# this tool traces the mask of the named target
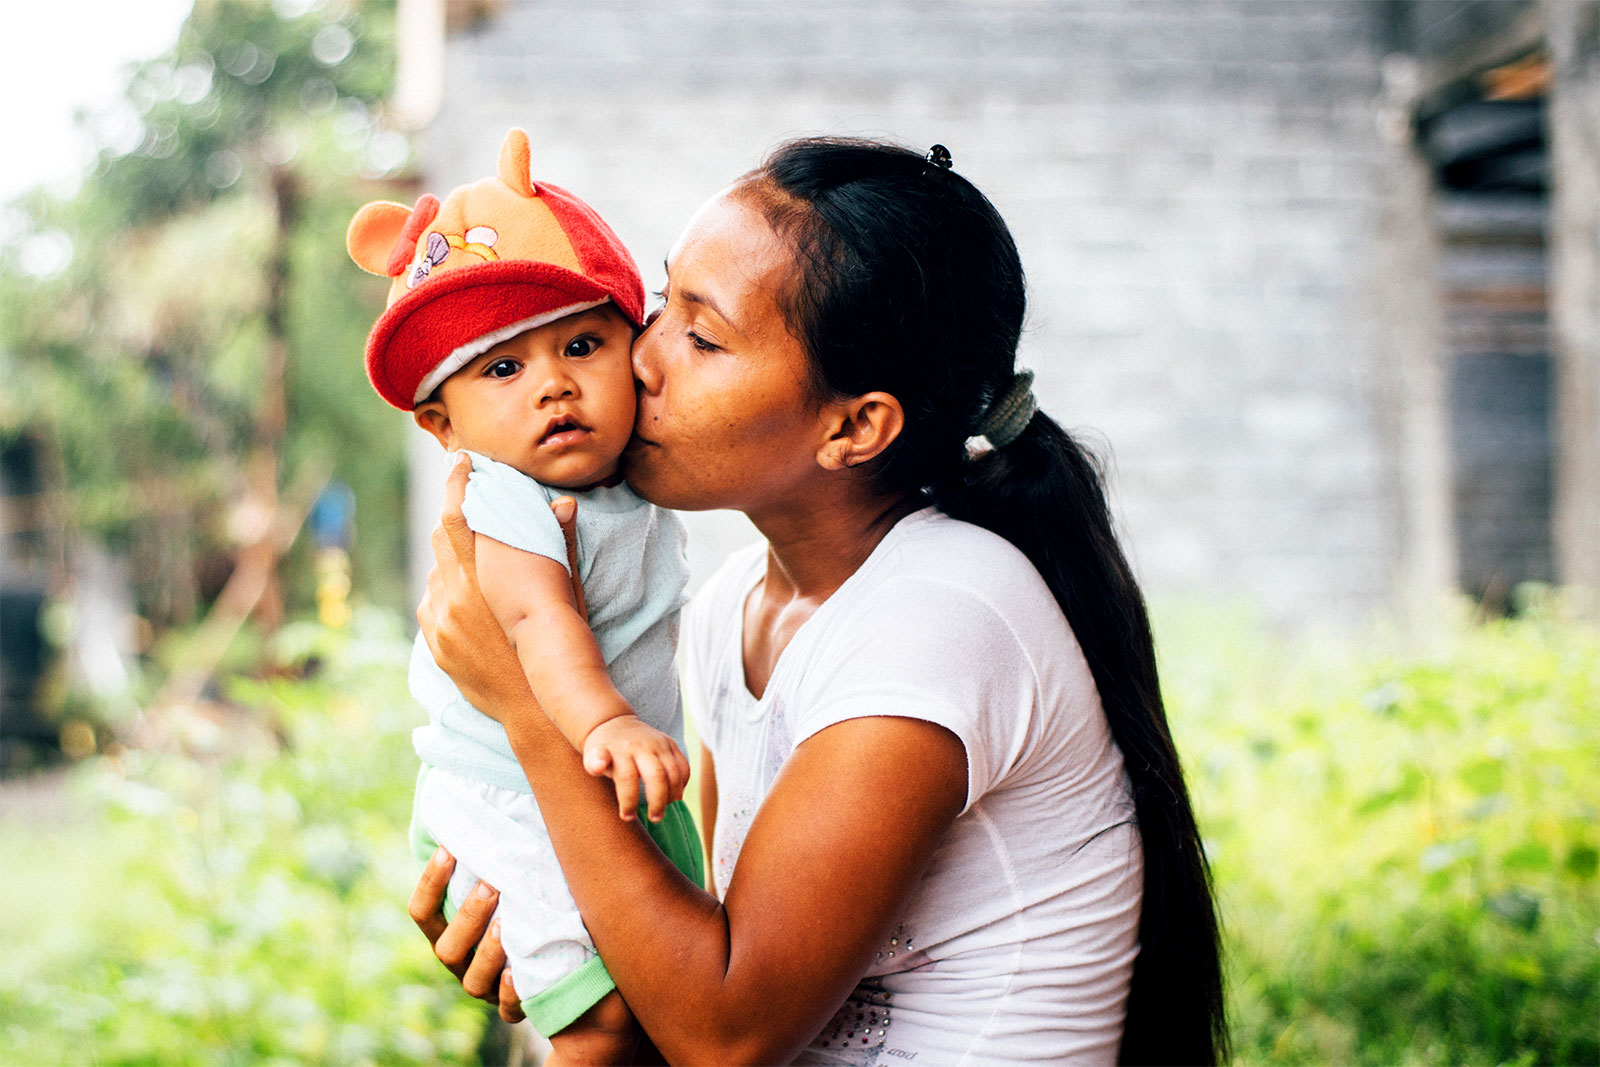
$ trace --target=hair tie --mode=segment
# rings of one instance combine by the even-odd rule
[[[935,143],[925,157],[925,161],[939,168],[947,171],[951,169],[953,162],[951,154],[944,145]]]
[[[1032,370],[1022,369],[1016,372],[1008,390],[992,402],[980,422],[975,434],[985,437],[993,449],[1003,449],[1019,437],[1038,409],[1036,398],[1031,388],[1034,377]]]

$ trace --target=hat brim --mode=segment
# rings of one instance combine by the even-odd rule
[[[542,321],[551,321],[567,308],[572,313],[606,302],[612,296],[599,284],[572,271],[550,263],[524,260],[487,263],[456,269],[427,280],[389,307],[374,326],[366,348],[366,369],[374,388],[394,407],[410,412],[423,397],[416,392],[435,370],[477,339],[500,334],[519,323],[530,329]],[[634,316],[621,312],[635,326],[641,325]]]

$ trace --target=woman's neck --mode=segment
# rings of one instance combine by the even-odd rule
[[[768,599],[823,601],[840,587],[860,567],[897,522],[928,503],[919,492],[894,496],[852,495],[810,507],[789,507],[776,514],[749,517],[769,543],[767,572],[763,592]]]

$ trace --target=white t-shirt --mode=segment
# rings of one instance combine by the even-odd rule
[[[741,648],[743,605],[765,570],[764,544],[732,556],[691,603],[684,617],[685,697],[715,762],[718,795],[713,864],[716,886],[725,889],[756,811],[792,750],[812,735],[847,718],[890,715],[928,720],[950,729],[965,746],[969,771],[966,804],[862,982],[798,1063],[917,1064],[1116,1061],[1137,940],[1142,887],[1142,857],[1128,781],[1082,653],[1048,588],[1025,556],[999,536],[928,508],[899,521],[860,568],[801,627],[783,653],[760,701],[745,686]],[[883,774],[895,774],[894,753],[883,753]]]

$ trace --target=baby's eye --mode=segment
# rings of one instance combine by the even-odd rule
[[[598,339],[592,336],[585,335],[571,340],[565,347],[564,354],[567,358],[580,359],[592,354],[598,346]]]
[[[509,358],[499,358],[490,362],[484,372],[486,376],[505,378],[512,376],[521,368],[517,360]]]

